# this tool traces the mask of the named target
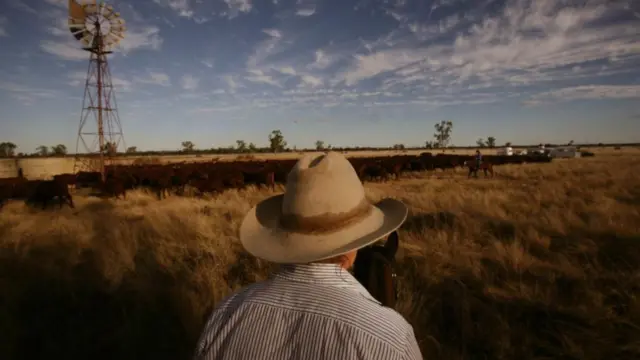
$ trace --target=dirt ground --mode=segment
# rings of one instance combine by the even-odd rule
[[[497,166],[495,178],[467,179],[463,170],[425,173],[395,181],[365,184],[371,200],[389,196],[403,200],[410,208],[410,216],[400,233],[402,247],[397,267],[401,289],[398,310],[412,323],[426,359],[636,359],[640,357],[640,149],[598,152],[594,158],[560,160],[547,164]],[[76,209],[34,210],[17,201],[0,210],[0,359],[88,359],[186,359],[190,357],[208,309],[223,297],[245,285],[267,277],[275,267],[244,254],[237,240],[237,229],[244,213],[254,204],[275,192],[253,188],[204,199],[174,197],[161,201],[139,191],[130,193],[125,201],[76,197]]]

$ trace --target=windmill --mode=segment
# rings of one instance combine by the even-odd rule
[[[95,2],[80,4],[73,0],[69,0],[69,28],[75,39],[81,42],[83,49],[89,53],[89,64],[86,77],[83,104],[78,132],[74,165],[74,172],[81,171],[99,171],[103,182],[105,178],[105,166],[118,151],[118,147],[125,147],[121,124],[117,109],[117,105],[106,55],[113,53],[112,49],[124,38],[125,27],[124,21],[111,5]],[[86,154],[80,154],[83,149]],[[99,161],[96,167],[96,157]]]

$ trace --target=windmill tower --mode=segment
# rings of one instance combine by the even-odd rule
[[[117,109],[117,105],[109,68],[107,60],[107,55],[112,53],[113,47],[123,39],[126,28],[123,20],[113,7],[102,2],[98,4],[95,0],[90,3],[80,4],[73,0],[69,0],[69,28],[74,37],[83,44],[83,49],[89,53],[89,64],[86,79],[74,164],[74,172],[81,171],[100,171],[103,182],[105,178],[105,167],[120,148],[125,147],[121,124]],[[79,154],[82,150],[86,154]]]

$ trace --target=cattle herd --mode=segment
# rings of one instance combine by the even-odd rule
[[[219,161],[204,163],[179,163],[160,165],[114,165],[106,168],[106,180],[102,182],[100,172],[80,172],[76,174],[65,174],[55,175],[52,180],[29,180],[23,177],[8,178],[0,179],[0,208],[7,200],[16,199],[45,208],[48,204],[58,203],[60,208],[64,204],[74,207],[70,189],[89,188],[104,197],[124,198],[128,189],[145,188],[155,193],[161,200],[171,193],[184,196],[186,187],[193,189],[198,196],[207,193],[219,193],[227,189],[238,189],[249,185],[273,187],[276,183],[284,184],[288,173],[298,160],[267,160],[265,161]],[[383,181],[399,177],[402,173],[432,170],[445,170],[460,167],[476,167],[470,156],[458,155],[423,153],[419,155],[384,156],[369,158],[349,158],[362,181]],[[526,155],[522,156],[484,156],[483,163],[489,166],[538,162],[550,162],[551,158],[543,156]]]

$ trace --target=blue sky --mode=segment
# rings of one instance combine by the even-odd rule
[[[433,124],[441,120],[454,121],[452,142],[457,145],[474,144],[478,137],[496,136],[498,143],[581,142],[640,142],[640,2],[632,0],[510,0],[386,0],[336,0],[322,1],[292,0],[140,0],[110,2],[127,22],[127,35],[109,58],[126,144],[143,149],[179,149],[181,141],[192,140],[199,149],[231,145],[239,138],[265,147],[269,131],[280,128],[289,144],[309,148],[318,139],[337,146],[358,145],[387,146],[399,143],[418,146],[433,138]],[[88,57],[66,28],[67,0],[3,0],[0,6],[0,140],[17,143],[18,151],[31,152],[39,145],[63,144],[74,151]]]

